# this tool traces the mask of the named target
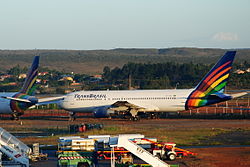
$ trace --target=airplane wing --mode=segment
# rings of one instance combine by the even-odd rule
[[[112,106],[111,104],[111,108],[116,107],[114,108],[118,107],[122,108],[122,107],[126,108],[125,107],[129,109],[134,109],[140,112],[141,110],[141,112],[148,111],[158,111],[159,109],[159,108],[152,105],[146,104],[132,102],[134,103],[132,103],[128,101],[119,101],[115,102]]]
[[[54,97],[42,98],[38,99],[38,103],[35,105],[44,105],[54,103],[58,103],[66,97],[64,96],[56,96],[58,97]]]

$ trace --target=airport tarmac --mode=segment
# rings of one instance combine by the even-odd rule
[[[172,164],[177,164],[181,167],[236,167],[234,166],[241,167],[249,167],[250,163],[250,146],[243,147],[239,146],[224,146],[226,147],[216,146],[212,147],[206,146],[201,147],[203,148],[189,148],[188,150],[198,153],[196,157],[177,159],[175,161],[171,162],[168,161],[167,163]],[[46,161],[33,162],[31,165],[33,167],[55,167],[57,163],[57,158],[53,155],[55,155],[55,151],[47,150],[44,152],[49,154],[49,159]],[[106,160],[104,161],[100,161],[99,164],[100,167],[110,167],[110,160]],[[137,162],[142,163],[144,162],[141,162],[137,160]]]
[[[237,120],[235,119],[162,119],[150,120],[144,119],[138,122],[134,122],[118,119],[106,119],[84,118],[77,119],[75,122],[68,122],[67,118],[47,118],[42,120],[38,119],[31,120],[26,118],[19,121],[4,120],[0,120],[1,126],[12,133],[18,133],[18,135],[23,142],[27,144],[31,144],[38,141],[41,144],[52,144],[56,145],[58,136],[67,136],[68,133],[67,129],[70,124],[93,123],[100,123],[104,125],[104,129],[100,130],[95,130],[77,134],[83,136],[94,134],[110,134],[133,133],[138,133],[143,134],[148,137],[156,137],[162,141],[175,142],[179,146],[189,145],[189,150],[198,154],[195,158],[188,158],[178,159],[176,162],[184,167],[195,166],[193,167],[200,166],[204,167],[208,166],[212,167],[219,166],[250,166],[250,120],[246,119]],[[54,153],[51,153],[50,160],[45,162],[39,162],[33,163],[33,166],[38,167],[46,166],[47,167],[52,167],[56,165],[56,157],[54,157]],[[197,147],[198,146],[206,146],[204,147]],[[215,148],[214,145],[218,145]]]

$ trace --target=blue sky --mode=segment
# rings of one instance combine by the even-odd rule
[[[100,49],[127,48],[157,48],[180,47],[221,48],[250,48],[250,0],[4,0],[0,2],[0,49],[79,49],[83,50]]]

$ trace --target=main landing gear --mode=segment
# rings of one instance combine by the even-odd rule
[[[16,121],[20,120],[20,116],[24,114],[22,113],[16,112],[14,111],[12,115],[11,120],[15,120]]]
[[[139,121],[140,120],[140,116],[138,115],[138,111],[133,109],[132,109],[124,115],[124,118],[129,120],[132,121]]]
[[[75,117],[76,113],[74,112],[69,112],[69,121],[75,121],[76,119],[76,115]]]
[[[135,121],[139,121],[141,119],[139,118],[141,117],[137,116],[132,117],[134,116],[130,117],[130,119],[128,120]]]

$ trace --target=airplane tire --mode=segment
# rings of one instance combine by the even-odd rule
[[[135,121],[139,121],[140,119],[140,117],[136,116],[131,118],[133,119],[131,120]]]

